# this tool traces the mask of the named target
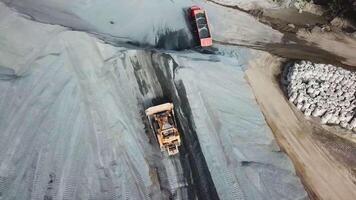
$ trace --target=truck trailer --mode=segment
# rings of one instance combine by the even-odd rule
[[[191,22],[194,35],[198,40],[201,47],[207,47],[212,46],[212,38],[209,25],[206,11],[201,8],[197,6],[193,6],[188,9],[189,16],[188,16]]]

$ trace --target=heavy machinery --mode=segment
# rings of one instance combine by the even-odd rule
[[[208,17],[207,19],[206,11],[197,6],[193,6],[188,9],[189,16],[188,16],[192,24],[193,31],[198,40],[201,47],[207,47],[212,46],[212,39],[208,22]]]
[[[152,129],[155,135],[160,146],[161,151],[167,151],[169,156],[179,153],[178,147],[181,145],[180,135],[178,131],[176,123],[173,109],[174,107],[172,103],[166,103],[160,105],[154,106],[149,108],[145,111]]]

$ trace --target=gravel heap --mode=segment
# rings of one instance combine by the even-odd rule
[[[301,61],[285,68],[282,75],[282,83],[288,96],[290,102],[293,102],[299,110],[303,112],[307,116],[321,117],[321,124],[339,125],[344,128],[356,132],[356,72],[349,71],[342,68],[331,65],[323,64],[316,64],[306,61]]]

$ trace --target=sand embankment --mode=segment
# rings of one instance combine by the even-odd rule
[[[279,144],[291,158],[312,199],[340,199],[351,200],[356,198],[356,189],[355,178],[353,175],[353,170],[355,166],[354,159],[355,145],[348,140],[341,139],[319,125],[310,120],[305,119],[302,115],[295,110],[285,97],[279,85],[278,78],[280,67],[283,61],[268,54],[265,54],[258,59],[250,63],[249,69],[246,72],[248,80],[255,94],[258,103]]]

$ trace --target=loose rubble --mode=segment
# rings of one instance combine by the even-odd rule
[[[284,87],[290,101],[301,111],[307,116],[320,117],[321,122],[322,124],[339,125],[344,128],[356,132],[356,80],[356,72],[349,71],[342,68],[327,64],[315,64],[308,61],[301,61],[285,68],[282,75],[282,84]]]

